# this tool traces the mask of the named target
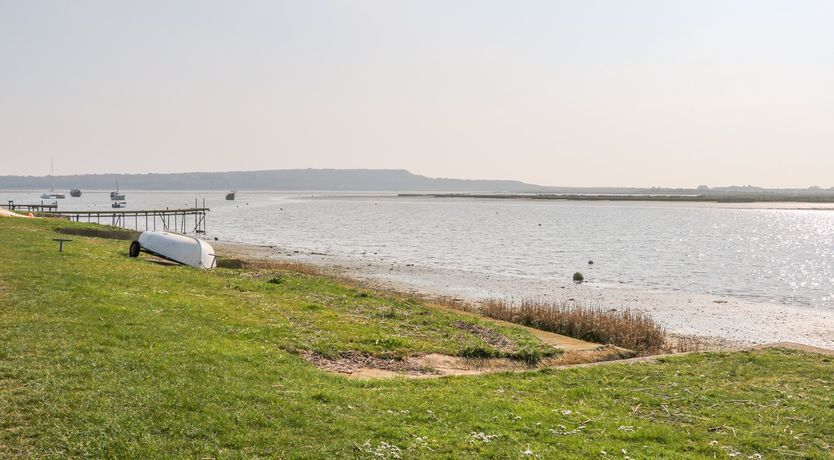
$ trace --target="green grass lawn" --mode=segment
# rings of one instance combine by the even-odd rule
[[[534,358],[556,353],[521,327],[495,327],[514,344],[512,349],[496,349],[455,324],[476,319],[422,305],[416,300],[385,297],[318,277],[286,272],[217,269],[209,272],[127,258],[127,242],[74,236],[61,255],[52,239],[56,221],[0,218],[0,457],[265,458],[704,458],[831,458],[834,451],[834,368],[831,357],[780,350],[686,355],[657,362],[431,379],[356,380],[321,371],[299,356],[301,350],[331,356],[356,351],[376,356],[397,357],[429,352]]]

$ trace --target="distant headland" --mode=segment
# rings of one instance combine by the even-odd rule
[[[834,188],[811,187],[807,188],[778,189],[747,186],[708,187],[703,185],[696,188],[626,187],[568,187],[537,185],[513,180],[491,180],[435,178],[414,174],[404,169],[287,169],[281,170],[129,174],[95,174],[52,176],[0,176],[0,190],[40,190],[50,188],[58,190],[82,189],[87,190],[110,190],[116,182],[124,190],[172,190],[315,191],[392,191],[441,197],[516,198],[590,200],[689,201],[742,202],[767,201],[834,202]]]
[[[396,169],[288,169],[249,171],[129,174],[96,174],[53,176],[0,176],[0,190],[39,190],[44,188],[67,189],[73,188],[103,190],[111,189],[117,181],[121,189],[132,190],[304,190],[331,191],[435,191],[456,192],[460,191],[483,192],[528,192],[547,191],[548,187],[509,180],[476,180],[441,178],[431,178]]]

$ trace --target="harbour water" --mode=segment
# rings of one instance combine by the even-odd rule
[[[362,196],[316,192],[294,193],[239,193],[236,201],[226,201],[224,192],[168,192],[126,191],[129,209],[193,207],[195,198],[212,209],[208,217],[208,235],[226,241],[280,246],[284,248],[430,267],[563,282],[580,270],[591,284],[671,292],[706,294],[834,311],[834,209],[771,209],[766,205],[732,205],[629,202],[625,203],[399,197],[389,192]],[[107,192],[101,191],[59,201],[59,209],[111,209]],[[0,201],[39,202],[39,192],[0,192]]]

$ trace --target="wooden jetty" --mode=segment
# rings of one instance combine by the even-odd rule
[[[52,211],[56,211],[58,207],[57,202],[46,203],[42,200],[40,204],[18,204],[11,200],[9,200],[7,204],[0,204],[0,207],[4,207],[11,211],[24,211],[31,212]]]
[[[132,210],[124,209],[114,210],[58,211],[38,212],[38,216],[49,217],[63,217],[77,222],[102,223],[125,228],[132,228],[136,230],[155,230],[159,229],[181,233],[206,233],[206,216],[209,208],[200,207],[196,208],[145,210]]]
[[[204,234],[206,230],[206,217],[210,209],[205,206],[205,199],[201,207],[198,207],[196,199],[194,208],[135,210],[124,208],[109,210],[60,210],[41,211],[36,214],[43,217],[62,217],[73,221],[104,224],[137,230],[165,230],[180,233],[191,233]]]

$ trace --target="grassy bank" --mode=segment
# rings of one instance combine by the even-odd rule
[[[505,356],[521,359],[558,353],[522,328],[495,325],[469,316],[431,308],[408,298],[383,297],[317,276],[268,269],[199,271],[128,258],[126,242],[76,236],[59,255],[51,221],[0,220],[0,457],[29,456],[43,457],[384,458],[447,457],[494,458],[611,458],[794,456],[830,458],[834,441],[834,365],[829,357],[779,350],[724,354],[696,354],[635,364],[430,379],[354,380],[319,370],[302,356],[311,353],[325,357],[353,353],[388,359],[423,353]],[[499,344],[472,332],[479,327],[492,329],[508,340]]]

